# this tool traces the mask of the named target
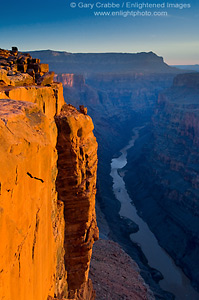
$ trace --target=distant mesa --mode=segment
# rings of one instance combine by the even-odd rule
[[[199,72],[199,64],[194,64],[196,65],[175,65],[171,66],[174,67],[184,70],[190,71]]]
[[[34,51],[29,53],[32,55],[40,58],[51,67],[49,68],[53,70],[57,73],[65,73],[67,69],[67,73],[81,74],[86,75],[96,73],[130,73],[134,72],[157,73],[178,73],[183,72],[178,69],[167,65],[164,61],[162,57],[158,56],[152,52],[128,53],[76,53],[62,52],[50,50],[44,50],[40,51]]]

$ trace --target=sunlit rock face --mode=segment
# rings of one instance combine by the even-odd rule
[[[80,296],[80,299],[93,299],[90,295],[79,295],[79,290],[88,282],[88,276],[89,268],[92,252],[92,247],[95,240],[98,239],[98,230],[96,222],[95,207],[96,180],[97,162],[97,144],[96,139],[93,134],[93,124],[91,119],[88,115],[78,112],[72,105],[64,105],[59,115],[55,118],[58,130],[58,135],[57,148],[59,157],[58,162],[58,172],[57,181],[58,199],[64,203],[65,233],[65,264],[68,276],[68,285],[70,292],[70,296],[74,298]]]
[[[56,274],[56,246],[54,237],[51,217],[56,199],[55,183],[56,177],[56,165],[57,155],[55,150],[56,140],[56,136],[52,137],[49,130],[49,121],[39,109],[37,105],[27,102],[7,99],[0,101],[0,137],[1,141],[0,146],[1,159],[0,178],[1,193],[0,194],[0,229],[1,239],[0,250],[1,256],[0,263],[1,267],[0,282],[0,292],[2,299],[15,299],[16,295],[20,299],[45,299],[48,294],[52,294],[55,287],[54,275]]]
[[[93,243],[98,237],[98,232],[95,215],[95,202],[97,159],[97,145],[96,140],[92,132],[93,126],[91,118],[86,115],[86,108],[81,107],[81,112],[65,105],[63,109],[64,101],[62,84],[53,82],[54,74],[48,72],[48,66],[40,63],[39,59],[33,59],[30,55],[21,54],[15,48],[11,51],[0,49],[0,84],[0,151],[1,157],[0,180],[0,232],[1,236],[0,255],[0,295],[4,300],[25,299],[36,300],[57,299],[94,299],[95,295],[88,275]],[[67,133],[68,121],[71,125],[71,135]],[[62,172],[67,172],[67,178],[62,178]],[[29,77],[33,78],[29,81],[20,80]],[[60,149],[64,149],[64,158]],[[65,166],[71,167],[66,171]]]

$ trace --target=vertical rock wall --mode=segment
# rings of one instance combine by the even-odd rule
[[[66,106],[60,111],[64,103],[62,84],[52,82],[51,74],[44,70],[44,66],[26,54],[23,61],[23,55],[16,53],[12,55],[1,50],[0,54],[5,56],[7,65],[1,65],[0,92],[0,153],[1,157],[0,178],[0,232],[1,236],[0,251],[0,299],[9,300],[24,300],[71,299],[94,299],[94,293],[88,275],[93,243],[98,237],[98,232],[95,215],[95,195],[97,160],[97,145],[96,140],[92,132],[93,126],[91,118],[70,106]],[[32,71],[27,74],[24,69],[20,72],[17,65],[41,67],[44,72],[36,75]],[[16,71],[10,72],[10,58],[16,66]],[[56,115],[56,124],[54,119]]]
[[[136,147],[142,147],[141,151],[137,148],[137,153],[140,151],[139,155],[132,152],[129,156],[129,169],[125,176],[127,186],[133,197],[137,208],[141,211],[143,216],[158,239],[160,244],[175,260],[176,264],[180,266],[196,288],[199,288],[199,267],[198,263],[199,247],[199,175],[199,154],[198,150],[199,142],[199,73],[180,74],[175,77],[172,87],[166,90],[159,95],[158,103],[153,118],[152,135],[147,137],[144,147],[141,146],[142,142]]]
[[[69,297],[81,299],[94,299],[93,294],[88,293],[88,275],[93,243],[98,237],[98,230],[96,222],[95,209],[96,178],[97,162],[97,143],[93,133],[93,124],[91,118],[83,113],[79,113],[72,105],[64,105],[60,114],[56,118],[56,122],[58,129],[58,136],[57,147],[59,159],[58,160],[58,170],[57,183],[58,199],[64,203],[65,235],[65,264],[68,276]]]
[[[80,88],[85,85],[85,80],[83,75],[71,74],[55,74],[54,79],[56,80],[54,81],[62,82],[63,86],[78,88]]]
[[[56,140],[51,138],[49,132],[49,121],[40,111],[36,105],[30,103],[11,100],[0,100],[0,153],[1,157],[0,180],[0,234],[1,238],[0,249],[0,298],[7,300],[18,299],[41,300],[46,299],[48,294],[53,294],[55,285],[54,279],[54,275],[56,271],[56,258],[55,256],[56,246],[54,238],[51,217],[53,204],[56,200],[55,182],[56,176],[56,165],[57,155],[55,151],[55,144]]]

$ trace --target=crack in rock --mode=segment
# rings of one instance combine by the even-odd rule
[[[40,219],[39,218],[39,213],[40,209],[39,209],[36,214],[36,223],[35,225],[34,236],[32,250],[32,260],[34,260],[35,248],[36,243],[37,239],[37,237],[39,226]]]
[[[44,180],[40,178],[32,176],[32,174],[28,172],[27,173],[27,174],[30,178],[41,181],[43,184],[44,182]]]

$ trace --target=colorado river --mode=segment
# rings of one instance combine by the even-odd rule
[[[118,170],[124,167],[127,163],[127,150],[133,147],[136,140],[139,136],[139,132],[142,127],[133,129],[133,136],[128,145],[121,150],[121,155],[117,158],[112,159],[111,166],[111,175],[113,179],[113,190],[115,195],[117,199],[121,204],[121,208],[119,213],[121,217],[127,218],[133,221],[139,225],[139,231],[130,235],[131,240],[139,245],[148,260],[149,265],[154,268],[161,272],[164,277],[164,279],[160,281],[161,288],[174,294],[177,300],[199,300],[199,295],[192,287],[188,278],[184,274],[180,268],[176,266],[172,258],[166,253],[164,249],[160,247],[156,238],[149,228],[147,224],[138,215],[135,207],[132,203],[132,199],[128,195],[123,178],[119,175]]]

